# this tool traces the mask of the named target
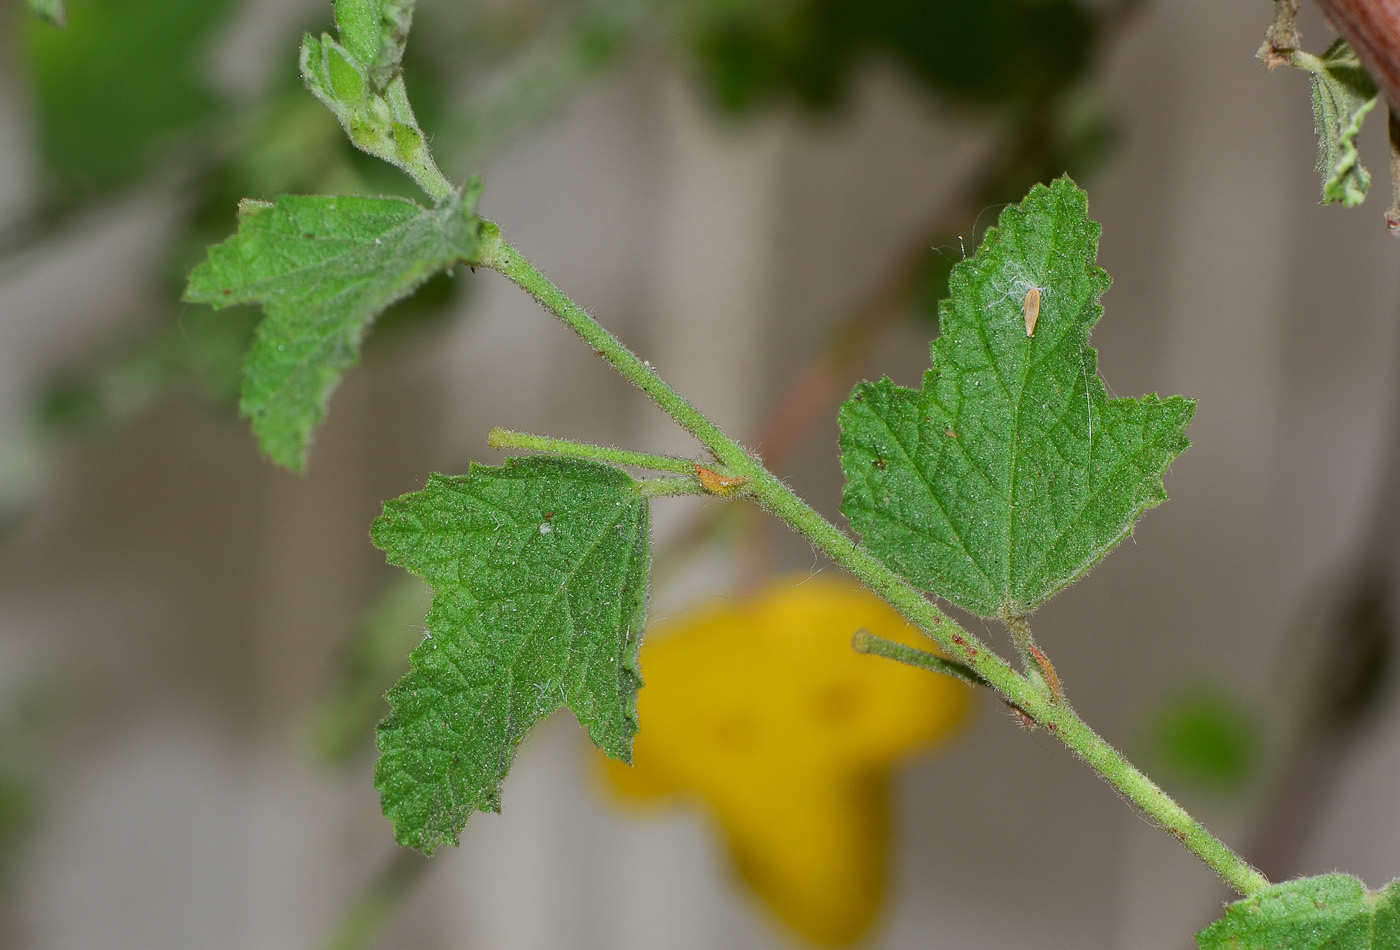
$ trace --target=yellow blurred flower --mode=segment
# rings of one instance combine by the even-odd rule
[[[931,642],[871,593],[848,582],[814,578],[800,583],[790,578],[751,599],[699,609],[655,624],[647,633],[640,660],[646,684],[639,697],[640,730],[634,746],[634,768],[606,759],[605,776],[611,789],[633,802],[685,795],[699,798],[716,817],[741,877],[780,918],[815,944],[840,945],[854,941],[868,930],[883,900],[889,849],[891,770],[901,761],[951,735],[967,716],[969,688],[951,679],[852,651],[850,640],[857,628],[926,649]]]

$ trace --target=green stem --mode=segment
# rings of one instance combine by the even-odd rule
[[[729,476],[748,480],[735,495],[745,495],[788,525],[818,551],[844,567],[937,642],[958,664],[965,666],[998,691],[1011,704],[1059,739],[1121,794],[1206,863],[1228,884],[1246,897],[1270,885],[1266,878],[1206,829],[1078,717],[1073,709],[1021,674],[969,632],[958,625],[924,595],[816,511],[666,383],[651,368],[556,287],[499,234],[499,227],[487,222],[479,265],[494,269],[526,291],[700,441],[726,469]]]
[[[1046,654],[1038,645],[1028,624],[1023,616],[1003,612],[1001,618],[1009,632],[1030,680],[1048,691],[1052,699],[1057,702],[1063,702],[1065,698],[1061,681],[1053,665]]]
[[[1290,64],[1306,72],[1316,75],[1324,73],[1328,67],[1321,58],[1300,49],[1289,51],[1286,58]]]
[[[856,652],[879,656],[922,669],[954,677],[974,686],[986,687],[990,685],[971,668],[933,653],[918,649],[899,642],[880,637],[861,628],[852,637],[852,647]]]
[[[405,170],[435,203],[440,203],[456,190],[453,184],[439,169],[425,146],[419,156],[405,166]]]
[[[752,460],[753,496],[763,506],[790,525],[820,551],[847,568],[909,620],[934,638],[953,658],[971,668],[1009,701],[1066,745],[1120,793],[1207,864],[1228,884],[1246,896],[1270,885],[1266,878],[1205,828],[1078,717],[1074,710],[1028,680],[949,618],[915,588],[823,518],[757,462]],[[733,466],[738,474],[751,474],[739,466]]]
[[[484,221],[484,233],[476,265],[497,271],[519,286],[581,338],[600,356],[710,450],[722,464],[733,468],[736,462],[750,461],[747,453],[655,373],[653,369],[554,285],[515,248],[500,237],[498,225]]]
[[[659,477],[639,480],[637,484],[639,489],[644,496],[651,497],[669,497],[708,494],[708,490],[692,475],[691,477]]]
[[[391,82],[386,90],[386,96],[394,113],[408,124],[420,138],[421,145],[408,155],[400,154],[401,162],[397,162],[432,199],[436,203],[440,203],[456,190],[454,185],[441,171],[436,164],[426,140],[422,133],[410,104],[402,74]]]
[[[487,443],[494,449],[521,449],[607,463],[619,466],[639,468],[695,476],[696,463],[682,458],[634,452],[588,443],[584,443],[498,428],[491,429]]]

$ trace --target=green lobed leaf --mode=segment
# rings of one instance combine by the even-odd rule
[[[357,362],[360,342],[371,321],[393,302],[406,296],[435,273],[475,259],[480,239],[481,220],[474,214],[476,189],[463,197],[454,195],[434,210],[397,198],[282,196],[275,203],[245,202],[240,206],[240,228],[233,237],[210,249],[208,259],[192,272],[184,299],[220,307],[240,303],[262,303],[266,312],[244,366],[241,411],[250,419],[263,451],[275,462],[295,471],[303,471],[314,427],[324,418],[326,405],[343,372]]]
[[[1319,59],[1298,54],[1293,55],[1292,62],[1310,73],[1314,119],[1319,148],[1317,168],[1323,179],[1323,204],[1339,202],[1349,208],[1363,202],[1372,178],[1359,161],[1355,140],[1365,117],[1380,99],[1377,87],[1345,40],[1338,38]]]
[[[32,12],[56,26],[61,27],[66,25],[66,11],[63,0],[27,0],[28,6]]]
[[[1369,892],[1358,878],[1336,873],[1277,884],[1228,906],[1224,917],[1197,934],[1199,950],[1400,950],[1400,881],[1393,882],[1380,892]]]
[[[499,811],[500,786],[519,742],[534,723],[567,704],[599,748],[614,758],[630,761],[632,738],[637,730],[638,650],[644,625],[649,546],[649,507],[636,482],[621,470],[589,462],[542,457],[510,460],[503,468],[473,465],[466,476],[431,476],[425,489],[386,503],[371,535],[390,561],[423,577],[435,590],[426,637],[411,655],[412,668],[387,696],[393,711],[379,727],[376,785],[399,842],[429,854],[445,841],[454,844],[473,811]]]
[[[951,297],[940,306],[941,335],[932,344],[932,364],[920,389],[901,388],[887,379],[859,385],[840,411],[842,464],[846,477],[842,509],[869,549],[910,581],[982,616],[1022,616],[1088,570],[1129,533],[1142,512],[1166,498],[1160,475],[1189,444],[1183,434],[1195,405],[1184,398],[1108,399],[1087,337],[1103,311],[1097,302],[1110,280],[1095,261],[1099,225],[1087,217],[1087,195],[1063,177],[1048,187],[1037,185],[1020,205],[1007,208],[974,256],[957,264],[949,275]],[[1028,335],[1024,307],[1033,287],[1042,294],[1033,335]]]

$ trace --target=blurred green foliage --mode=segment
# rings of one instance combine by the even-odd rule
[[[62,27],[66,21],[66,11],[63,0],[27,0],[27,4],[31,11],[56,26]]]
[[[68,202],[123,185],[147,171],[177,135],[216,118],[221,104],[210,87],[209,51],[233,4],[228,0],[69,0],[67,28],[58,31],[29,17],[23,24],[24,48],[28,58],[45,182],[50,195]]]
[[[6,883],[13,872],[12,865],[21,845],[27,837],[38,815],[39,790],[35,781],[29,776],[5,770],[0,772],[0,884]]]
[[[0,707],[0,893],[17,883],[22,869],[25,847],[42,816],[44,791],[53,781],[52,771],[41,751],[54,740],[73,714],[78,699],[67,679],[51,671],[43,674],[32,674],[18,683],[11,683]],[[0,939],[3,939],[5,908],[0,906]]]
[[[1144,755],[1162,775],[1207,791],[1232,795],[1246,792],[1259,776],[1265,757],[1265,717],[1242,697],[1241,690],[1206,678],[1196,678],[1177,686],[1148,710],[1144,730]]]
[[[311,737],[316,753],[328,763],[348,763],[358,754],[368,750],[375,725],[390,711],[384,695],[388,687],[408,670],[408,654],[423,639],[424,617],[432,601],[432,590],[416,576],[397,571],[388,576],[364,612],[341,657],[337,675],[315,711],[311,725]]]
[[[891,59],[919,83],[957,103],[997,111],[1029,105],[1080,77],[1088,66],[1095,36],[1095,21],[1086,7],[1071,0],[867,0],[855,4],[846,0],[709,0],[695,4],[693,46],[715,98],[727,107],[740,110],[787,94],[816,109],[827,108],[840,101],[858,68],[878,59]]]
[[[220,409],[231,409],[237,401],[240,367],[259,314],[251,307],[220,315],[190,308],[165,330],[87,368],[73,370],[55,377],[40,395],[35,407],[39,431],[47,437],[54,438],[103,433],[132,419],[165,396],[172,386],[182,385],[202,401]]]

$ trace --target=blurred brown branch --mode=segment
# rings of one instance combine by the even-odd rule
[[[1390,0],[1317,0],[1318,5],[1335,29],[1344,37],[1390,100],[1392,106],[1400,105],[1400,5]]]

